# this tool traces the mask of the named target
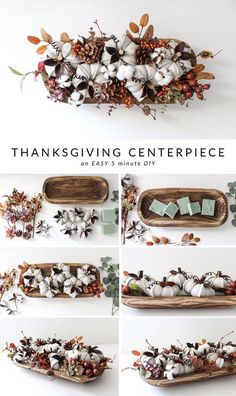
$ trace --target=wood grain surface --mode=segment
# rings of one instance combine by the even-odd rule
[[[155,309],[178,308],[227,308],[236,306],[236,296],[222,296],[200,297],[185,296],[167,297],[156,297],[134,296],[128,296],[122,295],[122,303],[127,306],[131,308],[146,309]]]
[[[46,200],[51,203],[56,204],[101,204],[105,202],[108,198],[109,194],[109,188],[107,180],[105,178],[97,176],[62,176],[58,177],[50,177],[45,180],[43,186],[43,194]]]
[[[41,269],[42,273],[44,277],[49,276],[50,276],[51,272],[51,268],[57,264],[58,263],[47,263],[43,264],[31,264],[31,268],[32,267],[36,269]],[[26,293],[23,286],[19,286],[26,296],[33,298],[47,298],[46,296],[42,296],[39,291],[35,290],[30,291]],[[81,267],[86,264],[84,263],[63,263],[66,265],[70,266],[70,272],[74,275],[76,276],[77,272],[77,268]],[[96,278],[97,282],[100,282],[100,273],[98,269],[94,265],[88,264],[90,266],[96,269]],[[93,294],[89,293],[87,294],[80,294],[74,298],[84,298],[93,297]],[[54,298],[72,298],[67,295],[68,294],[62,293],[58,293],[60,294],[56,294]]]
[[[96,381],[103,373],[97,376],[89,377],[84,375],[80,377],[76,376],[70,376],[63,372],[58,370],[50,370],[51,373],[52,371],[54,375],[49,377],[58,378],[60,378],[66,380],[82,384]],[[40,369],[36,367],[31,367],[30,365],[26,364],[16,363],[14,362],[15,365],[19,367],[40,373],[48,376],[48,372],[49,370]]]
[[[221,191],[214,189],[188,188],[162,188],[158,189],[151,189],[143,191],[138,200],[138,207],[137,209],[140,220],[145,224],[152,227],[217,227],[223,225],[226,221],[228,217],[228,201],[226,195]],[[198,214],[192,216],[188,215],[180,215],[180,212],[177,213],[174,219],[172,219],[166,215],[163,217],[150,211],[149,208],[153,200],[156,199],[166,204],[170,202],[176,202],[177,199],[182,198],[187,196],[190,198],[190,202],[202,202],[202,199],[212,199],[216,201],[215,206],[215,216],[205,216]]]
[[[161,387],[165,387],[174,385],[192,383],[192,382],[208,380],[211,379],[225,376],[234,375],[236,374],[236,368],[233,368],[232,371],[228,371],[227,368],[222,368],[224,369],[219,369],[210,373],[200,372],[192,373],[187,375],[179,376],[172,380],[164,379],[145,379],[140,375],[143,380],[149,384],[154,386]],[[226,387],[227,389],[227,384]]]

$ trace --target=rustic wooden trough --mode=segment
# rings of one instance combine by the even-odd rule
[[[145,224],[152,227],[218,227],[224,224],[228,217],[228,201],[226,195],[221,191],[214,189],[186,188],[162,188],[158,189],[153,189],[145,190],[140,196],[137,209],[140,220]],[[156,199],[166,204],[170,202],[176,202],[176,200],[187,196],[189,197],[191,202],[200,202],[204,199],[210,199],[215,200],[215,216],[204,216],[200,214],[196,214],[192,216],[188,215],[181,215],[178,211],[174,219],[167,216],[161,216],[152,212],[149,209],[154,199]]]

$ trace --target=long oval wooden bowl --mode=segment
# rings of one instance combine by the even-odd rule
[[[83,384],[92,382],[96,381],[99,377],[101,377],[104,372],[101,374],[97,376],[89,377],[85,375],[81,376],[82,377],[74,376],[70,376],[63,372],[58,370],[54,370],[50,369],[46,370],[35,367],[31,367],[31,366],[26,364],[16,363],[14,362],[15,365],[19,367],[33,371],[49,376],[49,372],[50,373],[50,377],[57,378],[59,378],[70,381]]]
[[[159,189],[151,189],[143,191],[139,198],[137,210],[140,220],[145,224],[152,227],[217,227],[223,225],[226,221],[228,217],[228,201],[226,195],[221,191],[214,189],[186,188],[161,188]],[[162,217],[150,211],[149,208],[153,200],[156,199],[166,204],[170,202],[175,202],[178,198],[189,196],[191,202],[202,201],[203,198],[209,199],[213,199],[216,201],[215,208],[215,216],[202,216],[200,213],[193,216],[187,215],[182,215],[178,212],[173,220],[166,215]]]
[[[51,268],[57,264],[58,263],[46,263],[44,264],[31,264],[32,267],[36,269],[41,269],[43,275],[48,277],[51,273]],[[34,298],[47,298],[46,296],[42,296],[37,290],[33,290],[26,293],[23,286],[21,285],[20,287],[24,294],[29,297]],[[72,275],[76,275],[76,269],[86,264],[84,263],[63,263],[66,265],[70,266],[71,270]],[[96,269],[96,279],[99,284],[100,281],[100,273],[97,267],[93,265],[89,264],[88,265]],[[72,298],[67,295],[68,294],[62,293],[60,293],[56,295],[52,298]],[[75,297],[76,298],[84,298],[93,297],[93,294],[89,293],[87,294],[81,294]]]
[[[131,296],[122,296],[122,303],[127,306],[132,308],[141,309],[156,309],[179,308],[230,308],[236,306],[236,296],[222,296],[200,297],[185,296],[167,297],[159,297]]]
[[[108,198],[109,194],[109,186],[107,181],[105,178],[98,176],[59,176],[55,177],[50,177],[45,180],[43,186],[43,195],[47,201],[53,204],[84,204],[88,205],[93,204],[101,204],[105,202]]]
[[[236,368],[232,367],[232,371],[228,371],[228,369],[226,368],[216,370],[211,373],[201,372],[192,373],[187,375],[179,376],[172,380],[164,379],[144,379],[140,374],[140,376],[144,381],[153,386],[162,387],[166,387],[174,385],[192,383],[192,382],[201,381],[207,380],[220,377],[234,375],[236,374]]]

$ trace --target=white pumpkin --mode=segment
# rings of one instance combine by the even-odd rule
[[[124,63],[130,65],[135,65],[136,61],[136,56],[135,56],[138,45],[131,41],[128,36],[124,35],[123,41],[120,45],[118,42],[117,44],[113,38],[106,42],[106,43],[102,57],[101,63],[106,66],[110,64],[111,62],[112,55],[108,52],[106,48],[112,48],[117,49],[117,51],[119,55],[119,60],[120,60]]]
[[[176,284],[181,288],[186,280],[187,275],[186,274],[186,273],[182,271],[180,267],[179,267],[177,271],[170,271],[170,275],[168,277],[168,281],[174,282]]]
[[[156,84],[160,86],[169,85],[170,83],[173,79],[173,73],[166,67],[162,67],[162,68],[157,70],[155,74],[154,78],[156,82]]]
[[[59,288],[58,282],[55,280],[49,277],[45,277],[42,282],[40,282],[39,286],[39,290],[41,295],[48,298],[52,298],[57,294],[60,292],[58,286]]]
[[[184,281],[183,287],[183,291],[188,294],[191,294],[191,292],[193,288],[197,283],[198,282],[198,278],[196,277],[192,277]]]
[[[70,278],[71,277],[70,268],[69,266],[64,264],[65,263],[58,263],[57,265],[52,267],[51,271],[51,275],[57,282],[61,283],[66,279]]]
[[[157,72],[155,68],[149,65],[136,65],[135,67],[135,71],[132,78],[128,80],[127,80],[125,85],[126,87],[138,101],[142,101],[144,99],[143,94],[143,89],[146,81],[148,81],[155,86],[157,85],[157,82],[155,78],[155,75]],[[119,74],[117,76],[121,77]]]
[[[209,353],[207,356],[207,360],[210,362],[214,362],[218,368],[228,367],[232,365],[231,364],[230,361],[226,361],[220,354],[216,352],[217,353]]]
[[[34,268],[31,266],[23,275],[24,285],[25,287],[38,288],[39,283],[42,281],[43,281],[43,276],[41,270],[41,269]]]
[[[194,286],[191,291],[191,295],[195,297],[203,297],[214,296],[215,294],[215,290],[213,289],[208,285],[203,283],[199,283]]]
[[[221,271],[217,271],[217,273],[208,273],[204,275],[206,277],[206,281],[215,289],[225,289],[228,285],[231,280],[229,276],[225,275],[224,274],[223,276]]]
[[[137,276],[131,276],[137,274],[132,274],[126,277],[127,278],[123,281],[123,285],[127,286],[138,285],[143,292],[145,289],[146,284],[152,280],[155,280],[146,275],[143,275],[141,271]]]
[[[81,355],[81,351],[80,351],[77,349],[71,349],[73,350],[66,351],[65,355],[67,359],[72,359],[76,360],[80,359]]]
[[[180,290],[178,286],[172,282],[167,282],[165,277],[162,282],[152,281],[148,282],[145,286],[145,292],[148,296],[155,297],[173,297],[177,295],[178,295]]]

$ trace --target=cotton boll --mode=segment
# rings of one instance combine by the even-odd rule
[[[131,80],[135,72],[135,66],[127,65],[121,65],[118,69],[116,76],[120,81],[127,80]]]
[[[57,80],[58,84],[60,88],[65,88],[70,87],[72,82],[69,76],[65,75],[60,76]]]

